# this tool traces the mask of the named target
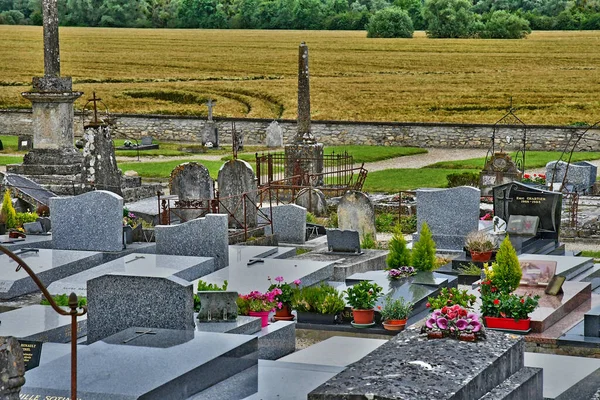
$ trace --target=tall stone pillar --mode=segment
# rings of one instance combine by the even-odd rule
[[[0,337],[0,400],[19,400],[20,396],[20,391],[25,382],[24,358],[21,346],[16,338],[12,337]]]

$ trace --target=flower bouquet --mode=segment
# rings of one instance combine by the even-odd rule
[[[278,276],[273,279],[277,282],[273,284],[270,277],[267,278],[271,284],[268,289],[270,291],[277,289],[281,292],[275,298],[277,303],[276,306],[277,310],[275,319],[288,320],[292,320],[293,318],[291,311],[291,305],[294,295],[294,290],[297,290],[302,281],[294,279],[293,284],[295,288],[284,280],[283,276]]]
[[[445,306],[440,309],[436,309],[426,321],[422,329],[422,333],[427,333],[429,339],[448,337],[454,338],[465,341],[474,341],[480,339],[485,338],[485,334],[478,315],[458,305],[449,307]]]
[[[253,291],[246,295],[239,295],[237,302],[240,315],[247,315],[261,317],[262,321],[262,326],[264,327],[268,325],[268,319],[269,313],[275,309],[278,303],[276,297],[281,294],[281,290],[278,288],[262,293],[258,291]]]
[[[525,183],[532,183],[542,185],[546,185],[546,175],[544,174],[532,174],[534,175],[528,174],[524,174],[523,177],[522,182]]]
[[[401,266],[401,267],[388,270],[388,279],[394,281],[392,280],[397,280],[411,276],[415,275],[416,271],[414,267],[408,266]]]

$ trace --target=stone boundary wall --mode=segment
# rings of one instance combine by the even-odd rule
[[[312,131],[318,140],[326,145],[374,145],[452,148],[488,148],[494,125],[488,124],[405,123],[393,122],[312,121]],[[128,138],[141,138],[141,136],[150,135],[159,140],[169,140],[187,142],[198,142],[198,136],[207,122],[204,118],[180,116],[150,115],[112,114],[115,119],[116,126],[114,131],[115,137]],[[527,129],[527,142],[529,150],[563,150],[573,132],[582,133],[585,129],[562,126],[529,125]],[[235,122],[236,130],[244,133],[244,143],[248,145],[265,144],[266,128],[273,120],[261,119],[243,119],[215,118],[222,143],[231,143],[232,122]],[[0,110],[0,135],[13,135],[31,133],[31,110]],[[513,143],[508,149],[514,149],[520,142],[523,134],[521,127],[504,127],[498,132],[497,137],[513,136]],[[296,131],[296,120],[278,120],[284,136],[284,143],[290,143]],[[600,141],[584,139],[578,145],[578,151],[600,151]],[[75,116],[75,136],[81,136],[82,124],[80,115]],[[599,128],[585,134],[589,138],[597,137],[600,132]]]

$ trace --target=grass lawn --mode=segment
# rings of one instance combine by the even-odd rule
[[[14,153],[18,152],[18,136],[14,135],[0,135],[0,140],[2,141],[3,149],[0,153]],[[26,153],[23,150],[22,153]]]
[[[422,169],[392,169],[373,172],[368,174],[363,190],[367,192],[377,192],[396,193],[402,190],[413,190],[418,188],[433,187],[437,187],[441,188],[447,186],[447,181],[446,176],[451,173],[472,172],[479,172],[479,170],[467,169],[454,170],[450,171],[447,169],[421,168]]]
[[[131,170],[137,171],[139,175],[143,177],[154,178],[166,178],[170,177],[171,171],[180,164],[187,162],[197,162],[207,167],[211,176],[216,179],[220,168],[224,163],[221,161],[210,161],[189,159],[191,160],[175,160],[159,162],[122,162],[118,164],[119,168],[124,171]]]
[[[24,157],[20,156],[6,156],[0,155],[0,165],[14,164],[18,164],[22,163]]]
[[[485,158],[474,158],[456,161],[443,161],[426,166],[425,168],[432,168],[437,169],[441,168],[448,169],[476,169],[480,170],[484,167]],[[554,151],[545,152],[541,151],[528,151],[526,154],[526,169],[544,167],[548,162],[556,160],[561,156],[562,152]],[[570,162],[595,160],[600,158],[600,152],[574,152]]]

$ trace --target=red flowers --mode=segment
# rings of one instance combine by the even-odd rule
[[[500,301],[499,299],[494,299],[493,303],[495,304],[493,305],[497,305],[501,302]]]
[[[525,301],[524,297],[523,299],[522,297],[520,300],[521,303],[524,303]]]
[[[426,304],[427,309],[428,308],[432,307],[431,306],[431,305],[428,301]]]

